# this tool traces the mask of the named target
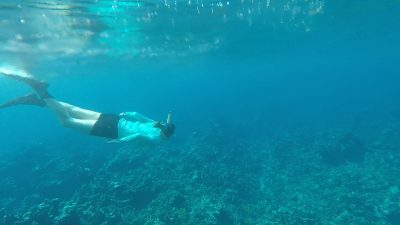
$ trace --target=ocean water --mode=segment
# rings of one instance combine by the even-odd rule
[[[136,111],[155,120],[164,121],[168,111],[172,111],[176,130],[172,138],[156,145],[145,145],[134,143],[109,144],[104,139],[87,135],[62,127],[49,109],[32,106],[16,106],[0,110],[0,224],[166,224],[216,224],[220,225],[235,224],[363,224],[400,225],[400,64],[400,2],[396,0],[369,1],[343,0],[250,0],[228,1],[200,0],[151,0],[147,1],[117,0],[3,0],[0,4],[0,71],[31,75],[50,84],[49,91],[55,98],[90,110],[113,113]],[[0,101],[4,102],[31,91],[28,86],[1,75]]]

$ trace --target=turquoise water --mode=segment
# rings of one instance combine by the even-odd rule
[[[400,107],[399,40],[400,2],[396,0],[371,1],[273,0],[210,1],[206,0],[175,1],[83,0],[78,1],[34,0],[17,1],[5,0],[0,3],[0,68],[27,73],[50,84],[49,90],[57,99],[99,112],[137,111],[155,120],[164,120],[168,111],[173,111],[176,133],[171,139],[155,146],[140,146],[133,143],[107,144],[103,139],[84,135],[62,127],[49,109],[30,106],[18,106],[0,110],[0,176],[0,224],[361,224],[400,224],[399,187]],[[0,76],[0,102],[30,92],[28,86]]]

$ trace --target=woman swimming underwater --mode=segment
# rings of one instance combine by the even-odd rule
[[[57,100],[49,93],[47,89],[49,85],[45,82],[36,80],[30,77],[0,72],[1,74],[16,80],[23,82],[31,87],[37,93],[31,93],[14,99],[0,105],[0,108],[4,108],[17,105],[33,105],[43,107],[47,106],[57,117],[63,126],[88,134],[107,138],[113,141],[129,141],[137,139],[146,139],[155,142],[169,138],[173,134],[175,127],[171,119],[171,113],[168,114],[166,123],[155,121],[144,116],[136,112],[125,112],[118,115],[114,114],[102,113],[85,109],[66,103]]]

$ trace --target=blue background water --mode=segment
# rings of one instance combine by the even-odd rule
[[[220,2],[216,1],[178,2],[176,11],[173,2],[91,1],[17,1],[3,1],[0,5],[0,65],[24,70],[51,83],[50,91],[57,99],[102,112],[137,111],[157,120],[165,119],[166,111],[173,110],[177,133],[170,142],[177,145],[186,142],[194,134],[208,130],[223,131],[238,140],[264,141],[290,130],[312,130],[320,132],[332,129],[340,129],[361,134],[373,134],[376,129],[399,125],[400,115],[400,66],[398,62],[400,46],[400,3],[396,1],[272,1]],[[0,152],[17,152],[33,144],[59,143],[59,151],[67,150],[72,146],[103,146],[102,139],[85,136],[60,127],[49,109],[21,106],[0,110]],[[29,88],[1,76],[0,100],[4,101],[27,92]],[[104,146],[113,149],[119,146]]]

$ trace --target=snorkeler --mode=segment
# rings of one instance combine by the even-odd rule
[[[0,72],[0,73],[16,80],[21,81],[30,86],[37,93],[31,93],[14,99],[0,105],[0,108],[4,108],[17,105],[33,105],[41,107],[49,107],[55,114],[63,126],[69,128],[80,131],[87,134],[108,138],[115,142],[124,141],[128,141],[136,139],[146,139],[155,142],[160,140],[169,138],[173,134],[175,127],[171,119],[171,114],[169,111],[166,123],[158,122],[150,119],[136,112],[127,112],[117,115],[97,112],[80,108],[76,106],[56,100],[49,93],[47,89],[49,85],[45,82],[36,80],[30,77],[23,76]]]

